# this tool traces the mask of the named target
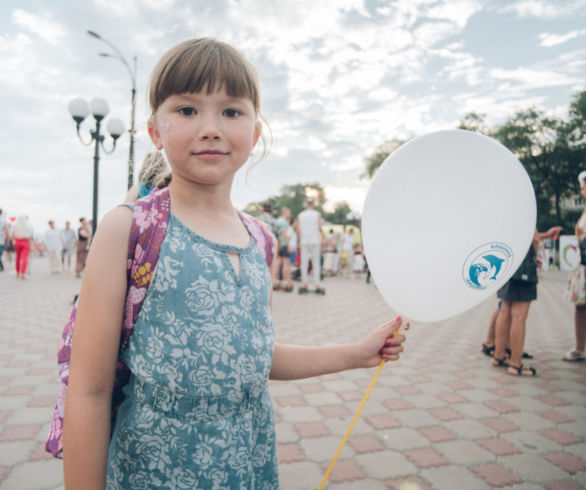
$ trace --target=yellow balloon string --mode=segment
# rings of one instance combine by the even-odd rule
[[[342,450],[358,418],[361,412],[384,365],[386,361],[385,359],[382,359],[374,376],[360,404],[348,429],[332,461],[318,489],[318,490],[322,490],[330,474],[333,469]]]

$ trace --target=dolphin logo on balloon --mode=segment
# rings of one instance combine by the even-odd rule
[[[479,288],[483,288],[487,280],[488,281],[492,281],[496,280],[501,269],[501,266],[506,260],[489,254],[481,257],[484,262],[473,263],[470,267],[469,272],[469,278],[471,282]],[[485,264],[488,263],[488,266]]]
[[[476,249],[470,254],[465,262],[463,273],[464,279],[467,285],[474,289],[485,289],[491,287],[496,284],[510,267],[511,261],[513,255],[510,247],[503,243],[488,243]]]

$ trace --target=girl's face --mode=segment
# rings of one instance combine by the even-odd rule
[[[586,181],[582,181],[580,184],[581,194],[581,196],[585,198],[586,200]]]
[[[158,108],[153,119],[148,124],[149,135],[158,149],[164,148],[173,172],[173,179],[177,177],[200,184],[213,185],[231,183],[235,173],[247,160],[260,135],[260,130],[253,104],[249,99],[230,97],[222,90],[208,94],[204,92],[169,96]]]

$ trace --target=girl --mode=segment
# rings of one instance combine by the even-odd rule
[[[199,39],[183,42],[164,55],[152,73],[149,97],[152,113],[147,130],[156,147],[165,150],[173,175],[169,186],[171,214],[154,276],[123,357],[132,373],[110,437],[110,403],[126,290],[127,247],[132,214],[126,207],[118,207],[105,216],[91,246],[78,306],[64,425],[64,465],[66,485],[71,488],[274,488],[279,488],[273,413],[268,390],[268,379],[295,379],[353,368],[376,366],[382,358],[398,360],[405,336],[392,337],[401,324],[400,318],[380,326],[357,344],[321,347],[275,344],[270,307],[270,273],[229,198],[235,172],[245,164],[260,135],[258,84],[254,70],[236,49],[215,40]]]

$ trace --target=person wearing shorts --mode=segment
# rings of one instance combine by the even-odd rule
[[[291,265],[290,261],[291,253],[289,240],[290,241],[287,231],[290,226],[290,221],[291,215],[290,210],[286,207],[281,208],[281,216],[277,219],[278,233],[277,239],[279,245],[277,261],[277,268],[276,279],[274,289],[280,289],[287,292],[293,291],[293,284],[291,276]]]

